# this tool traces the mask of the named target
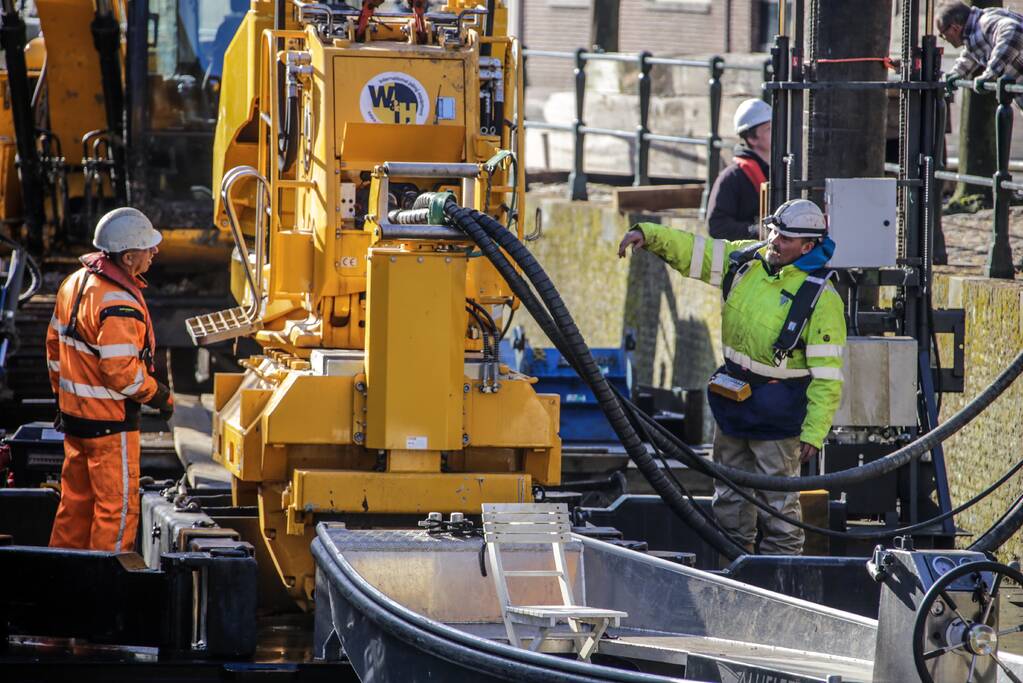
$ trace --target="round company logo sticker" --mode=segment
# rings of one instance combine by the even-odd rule
[[[360,108],[364,120],[372,123],[425,124],[430,114],[430,101],[427,91],[420,82],[410,75],[399,72],[384,72],[373,77],[363,87],[360,97]]]

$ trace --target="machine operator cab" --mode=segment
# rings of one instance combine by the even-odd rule
[[[249,8],[249,0],[134,0],[128,12],[127,36],[128,54],[126,73],[129,113],[129,172],[136,204],[149,215],[157,214],[163,227],[191,227],[211,223],[213,139],[216,123],[225,53]]]

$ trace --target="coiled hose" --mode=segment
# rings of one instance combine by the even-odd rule
[[[998,549],[1008,540],[1015,535],[1023,524],[1023,495],[1020,495],[1006,513],[974,542],[967,549],[990,554]]]
[[[450,201],[445,204],[445,213],[451,222],[473,239],[482,252],[491,262],[548,335],[564,344],[567,357],[573,360],[577,371],[590,386],[616,434],[633,462],[672,511],[691,527],[717,551],[730,560],[742,555],[745,550],[728,536],[723,534],[701,515],[680,489],[674,486],[646,449],[593,358],[563,303],[551,309],[559,313],[561,324],[557,325],[502,252],[478,219],[484,214],[476,214]],[[538,277],[542,270],[537,263],[529,276],[531,280]],[[512,234],[494,220],[499,229],[493,234]]]
[[[697,454],[687,445],[663,430],[654,430],[655,445],[668,455],[711,474],[719,479],[729,479],[737,485],[755,489],[779,491],[797,491],[815,489],[840,490],[892,472],[927,452],[960,430],[985,409],[1008,388],[1023,371],[1023,352],[1020,352],[988,387],[938,427],[885,457],[861,466],[827,474],[803,477],[784,477],[760,474],[738,469],[709,461]],[[567,343],[570,337],[569,332],[573,330],[579,344],[586,350],[576,327],[549,277],[530,252],[514,235],[489,216],[473,211],[473,216],[514,260],[518,264],[549,308],[557,326],[565,335]],[[577,352],[578,346],[570,343],[568,348]],[[610,387],[600,374],[600,379],[611,393]]]
[[[625,435],[637,439],[635,430],[624,413],[623,406],[655,447],[734,488],[742,486],[772,490],[804,490],[808,488],[840,488],[887,473],[904,465],[960,429],[982,411],[1010,385],[1023,369],[1023,353],[987,388],[941,427],[872,465],[816,477],[788,478],[759,475],[719,465],[700,456],[646,416],[626,399],[619,396],[611,404],[601,401],[607,392],[614,393],[595,364],[572,319],[549,277],[524,246],[498,222],[485,214],[469,211],[467,220],[461,208],[449,201],[445,209],[454,222],[479,244],[478,233],[470,224],[483,229],[487,237],[497,241],[519,265],[552,310],[557,311],[576,343],[569,344],[558,325],[517,273],[500,253],[491,248],[484,251],[549,337],[591,387],[608,416],[627,451],[652,486],[677,514],[727,558],[740,551],[740,546],[702,516],[702,512],[685,498],[688,494],[677,480],[672,484],[644,448],[630,450],[631,442],[624,439],[611,415],[616,414],[625,420]],[[1023,524],[1023,503],[1014,507],[975,544],[976,549],[997,548]],[[845,535],[809,525],[797,524],[810,530],[835,535]],[[957,513],[977,502],[982,495],[952,511]],[[929,520],[902,530],[909,531],[935,520]]]
[[[25,258],[26,268],[31,279],[28,287],[19,292],[18,300],[18,304],[22,304],[26,302],[37,293],[42,284],[42,274],[38,263],[32,256],[25,247],[15,241],[4,236],[0,235],[0,243],[9,247],[12,251],[20,251],[23,258]]]

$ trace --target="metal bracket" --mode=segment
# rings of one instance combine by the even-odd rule
[[[939,373],[938,368],[933,368],[936,386],[941,393],[960,393],[964,391],[965,375],[965,314],[964,309],[935,309],[933,313],[933,329],[936,334],[953,334],[952,342],[953,354],[951,367],[942,366]]]

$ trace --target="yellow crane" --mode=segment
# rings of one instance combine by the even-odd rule
[[[231,279],[239,307],[190,319],[187,327],[198,345],[249,335],[260,344],[263,353],[243,360],[244,373],[218,373],[214,380],[213,457],[231,472],[234,505],[258,505],[262,535],[284,584],[300,604],[312,598],[314,567],[309,550],[317,520],[337,519],[361,526],[404,525],[435,510],[478,514],[482,502],[530,502],[533,486],[560,483],[559,397],[535,393],[532,378],[512,372],[497,360],[497,343],[516,303],[506,283],[461,232],[441,224],[446,198],[488,214],[522,236],[516,213],[524,199],[522,57],[518,41],[505,35],[506,9],[497,2],[483,8],[458,0],[428,10],[421,1],[392,9],[370,0],[359,9],[339,5],[255,0],[226,54],[215,146],[216,220],[237,241]]]

